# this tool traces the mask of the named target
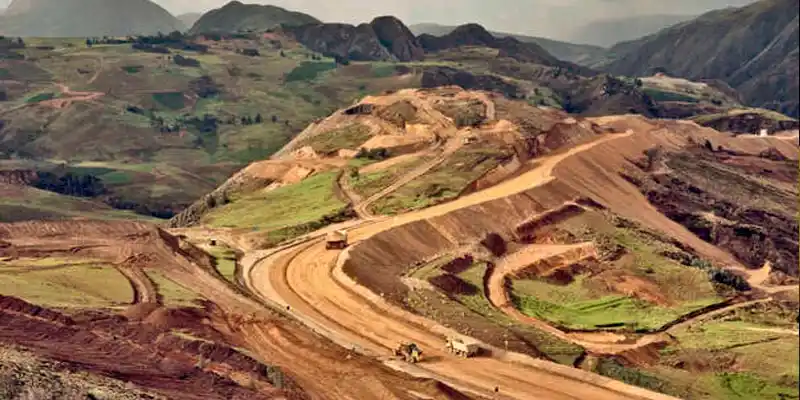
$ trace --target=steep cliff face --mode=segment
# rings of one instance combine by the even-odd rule
[[[399,19],[389,16],[375,18],[370,24],[364,23],[357,26],[339,23],[311,24],[286,29],[302,44],[315,51],[331,56],[357,61],[418,61],[424,59],[424,51],[417,40],[408,28]]]
[[[380,43],[386,48],[400,61],[415,61],[424,59],[424,50],[412,32],[397,18],[390,16],[377,17],[370,23]]]

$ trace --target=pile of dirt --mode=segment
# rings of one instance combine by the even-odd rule
[[[173,399],[267,399],[282,395],[292,399],[305,397],[288,376],[281,376],[280,389],[273,378],[262,372],[269,368],[223,344],[177,337],[171,334],[173,326],[158,328],[152,325],[126,321],[125,317],[83,318],[80,323],[58,312],[41,308],[18,299],[1,296],[0,301],[0,322],[5,327],[0,333],[0,343],[22,346],[42,357],[59,361],[74,368],[102,375],[111,376]],[[245,377],[250,387],[270,387],[271,389],[256,391],[242,385],[241,377]]]

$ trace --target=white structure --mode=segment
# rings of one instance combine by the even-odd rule
[[[765,137],[768,136],[768,129],[761,129],[759,133],[760,138],[761,137]]]

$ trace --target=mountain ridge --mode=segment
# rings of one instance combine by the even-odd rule
[[[183,28],[181,22],[159,5],[149,0],[13,0],[4,13],[0,15],[0,34],[25,37],[35,36],[44,37],[121,36],[135,34],[154,34],[158,32],[166,33]],[[84,12],[92,9],[91,13]]]
[[[612,52],[619,51],[622,55],[606,67],[607,71],[622,75],[647,75],[658,71],[695,80],[700,79],[721,79],[740,91],[747,102],[753,105],[773,109],[794,117],[798,117],[798,11],[800,5],[794,0],[762,0],[744,7],[716,10],[702,15],[696,19],[676,25],[652,35],[633,41],[620,43],[612,48]]]

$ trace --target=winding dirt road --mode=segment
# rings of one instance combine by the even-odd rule
[[[487,396],[495,396],[494,387],[498,387],[500,396],[518,399],[540,398],[553,399],[632,399],[637,398],[666,399],[671,397],[651,392],[583,371],[513,353],[506,353],[494,348],[492,356],[464,360],[451,355],[444,350],[443,328],[436,323],[400,310],[366,294],[363,288],[348,282],[337,260],[340,252],[326,250],[322,239],[313,239],[307,242],[265,253],[262,259],[251,257],[242,267],[246,286],[271,303],[282,307],[311,328],[343,346],[377,358],[386,358],[398,341],[413,341],[426,350],[426,361],[414,366],[395,363],[390,364],[414,374],[433,377],[460,389]],[[573,148],[563,153],[539,159],[538,167],[512,180],[454,201],[419,211],[363,224],[350,229],[350,236],[356,241],[402,224],[443,214],[450,211],[517,193],[553,180],[552,170],[562,160],[606,141],[629,135],[629,133],[605,136],[593,142]]]

